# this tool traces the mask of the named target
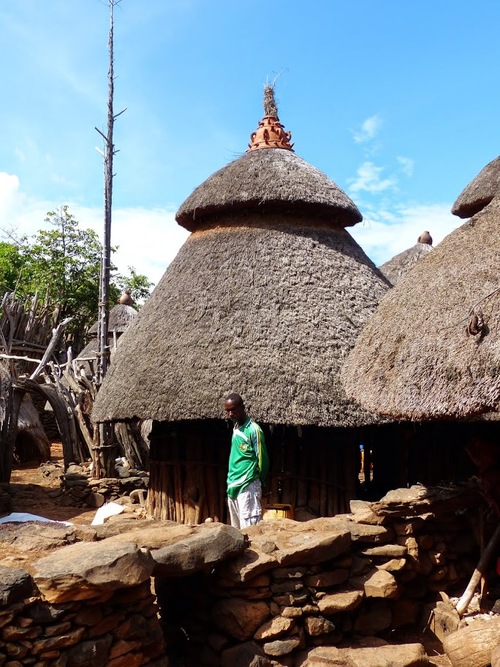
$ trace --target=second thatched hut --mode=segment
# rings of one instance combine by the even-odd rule
[[[447,236],[435,250],[417,263],[410,274],[404,277],[384,299],[361,333],[343,369],[343,381],[348,395],[367,409],[398,419],[433,422],[441,434],[438,451],[441,456],[451,448],[457,455],[465,449],[478,466],[488,496],[500,515],[500,434],[498,421],[500,405],[500,320],[498,314],[500,299],[500,244],[498,230],[500,221],[499,164],[498,160],[489,164],[464,190],[453,206],[453,212],[464,217],[473,212],[473,217]]]

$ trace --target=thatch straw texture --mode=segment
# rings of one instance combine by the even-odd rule
[[[329,217],[331,226],[351,226],[362,220],[361,214],[350,198],[324,174],[291,151],[271,148],[248,152],[212,175],[187,198],[177,213],[177,222],[190,231],[194,231],[208,219],[218,216],[221,209],[235,211],[248,210],[275,211],[292,210],[297,213],[306,213],[310,216],[320,215]]]
[[[500,299],[500,236],[498,232],[500,221],[500,199],[495,199],[490,205],[449,235],[388,293],[361,333],[343,371],[343,381],[348,395],[357,400],[367,409],[395,417],[419,420],[438,418],[462,418],[498,409],[500,397],[500,319],[498,314]],[[485,323],[481,331],[472,336],[480,327],[480,319]]]
[[[339,378],[340,368],[362,326],[388,288],[387,282],[344,228],[331,229],[329,219],[312,226],[308,217],[255,213],[249,224],[241,224],[241,215],[222,217],[220,226],[195,232],[189,237],[132,324],[123,335],[93,409],[93,420],[122,420],[134,417],[168,421],[223,417],[223,398],[230,390],[242,393],[253,417],[265,423],[352,426],[374,422],[374,418],[346,399]]]
[[[380,270],[393,285],[396,285],[403,276],[412,269],[416,262],[426,255],[433,247],[426,243],[418,243],[410,248],[396,255],[391,259],[379,267]]]
[[[118,333],[123,333],[131,322],[137,315],[137,311],[132,306],[123,304],[117,304],[110,309],[109,315],[108,330],[110,331],[115,331]],[[98,330],[98,324],[96,321],[90,328],[88,332],[91,335],[96,335]]]
[[[452,206],[452,213],[462,218],[472,217],[490,203],[494,197],[500,194],[500,158],[499,156],[485,166],[481,171],[465,188]]]

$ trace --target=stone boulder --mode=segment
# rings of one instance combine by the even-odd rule
[[[92,543],[79,543],[61,548],[50,555],[36,561],[33,566],[33,578],[45,600],[51,603],[58,603],[96,598],[101,597],[106,591],[110,594],[118,588],[125,588],[137,585],[149,579],[154,568],[154,561],[149,551],[140,549],[136,545],[128,543],[121,544],[103,541]]]
[[[430,663],[421,644],[388,645],[384,640],[376,638],[365,638],[357,647],[343,648],[332,646],[321,646],[310,650],[303,655],[300,661],[296,663],[296,667],[427,667]]]
[[[5,567],[0,564],[0,608],[6,607],[32,595],[34,587],[33,582],[30,576],[25,570],[14,568]]]
[[[106,543],[131,543],[140,548],[149,550],[155,563],[153,576],[173,577],[184,576],[207,569],[226,560],[235,558],[244,551],[246,543],[245,536],[236,528],[217,522],[206,523],[199,525],[184,525],[169,521],[163,522],[145,520],[133,522],[119,521],[98,532],[99,537],[107,536]]]
[[[256,601],[252,602],[241,598],[231,598],[221,600],[214,605],[211,614],[211,619],[215,626],[235,639],[244,642],[252,638],[256,632],[270,616],[270,610],[267,603],[260,601]]]

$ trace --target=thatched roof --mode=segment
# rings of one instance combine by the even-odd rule
[[[399,281],[408,271],[412,269],[416,262],[426,255],[432,248],[432,243],[427,243],[417,242],[415,245],[400,253],[399,253],[379,267],[380,270],[393,285],[397,284]]]
[[[499,156],[485,166],[481,171],[465,188],[452,206],[452,213],[462,218],[467,218],[476,214],[491,202],[494,197],[500,194],[500,158]]]
[[[328,220],[314,228],[305,216],[265,215],[256,212],[247,226],[237,215],[221,219],[221,225],[191,234],[133,323],[123,335],[94,407],[94,420],[122,420],[134,417],[169,421],[203,418],[223,418],[223,396],[232,389],[244,395],[253,417],[267,423],[349,426],[372,422],[373,418],[347,400],[340,384],[339,369],[365,321],[389,286],[352,237],[343,228],[331,229]]]
[[[361,214],[350,198],[324,174],[291,151],[278,148],[267,148],[248,152],[212,175],[188,197],[177,212],[176,221],[190,231],[194,231],[207,222],[217,218],[220,210],[238,212],[259,210],[266,212],[291,211],[304,214],[323,217],[323,224],[329,220],[331,226],[351,226],[362,220]]]
[[[115,331],[118,333],[123,333],[131,322],[137,315],[137,311],[130,305],[119,303],[112,307],[109,313],[108,331]],[[98,324],[96,321],[89,330],[89,335],[96,335],[98,330]]]
[[[435,418],[462,418],[498,409],[500,398],[500,324],[498,313],[500,298],[500,236],[498,232],[500,221],[500,199],[494,199],[486,208],[449,235],[386,295],[360,335],[343,370],[343,381],[348,395],[357,400],[367,409],[395,417],[419,420]]]

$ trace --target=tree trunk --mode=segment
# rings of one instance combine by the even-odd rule
[[[2,386],[2,393],[5,399],[4,408],[4,418],[1,424],[0,433],[0,482],[9,483],[12,471],[12,461],[15,443],[17,435],[17,427],[20,408],[25,392],[23,388],[14,386],[10,377],[7,386]]]
[[[500,617],[494,617],[487,620],[478,619],[473,621],[470,625],[453,633],[445,638],[443,644],[444,649],[453,667],[486,667],[490,666],[493,649],[497,646],[500,633]]]

